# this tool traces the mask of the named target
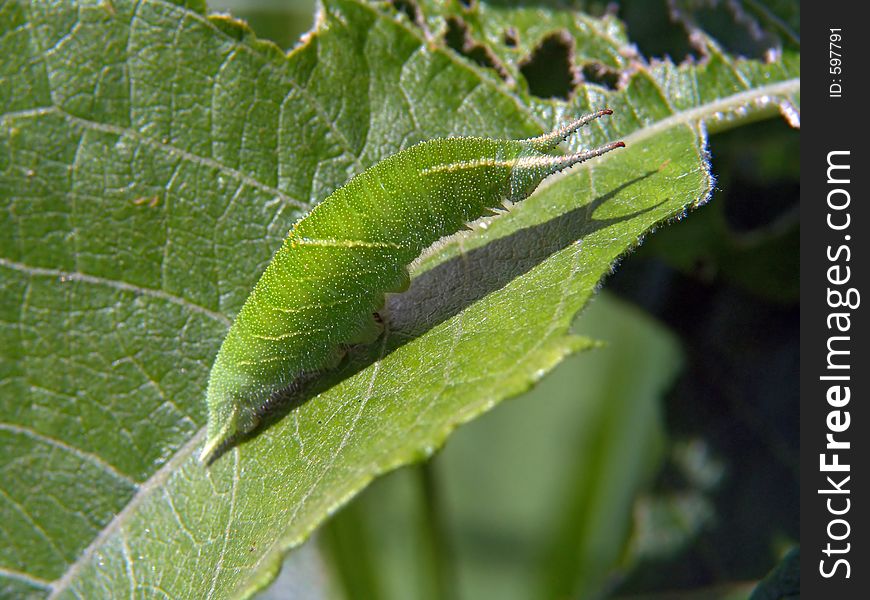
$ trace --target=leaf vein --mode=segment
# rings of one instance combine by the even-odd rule
[[[208,168],[225,174],[253,188],[271,195],[283,201],[302,209],[311,208],[308,203],[291,197],[279,189],[264,183],[244,172],[226,165],[212,158],[201,156],[173,145],[152,139],[136,130],[107,123],[101,123],[70,114],[56,105],[49,107],[43,107],[6,114],[1,119],[5,123],[12,118],[36,118],[53,114],[65,119],[74,125],[86,130],[96,131],[113,135],[130,138],[144,145],[163,152],[169,156],[178,158],[193,164]]]
[[[124,292],[157,298],[175,304],[228,326],[232,323],[226,316],[222,314],[165,291],[136,285],[121,281],[78,272],[64,271],[59,269],[36,267],[9,260],[4,258],[0,258],[0,266],[26,274],[32,277],[44,277],[59,278],[62,282],[72,281],[113,288]]]
[[[84,462],[90,463],[102,471],[134,488],[138,488],[139,483],[131,477],[93,453],[82,450],[63,441],[38,432],[30,428],[10,423],[0,423],[0,431],[5,431],[13,434],[25,436],[33,440],[50,446],[65,452],[72,454]]]
[[[31,585],[42,588],[47,590],[51,588],[51,582],[35,576],[19,571],[5,567],[0,567],[0,577],[17,580]]]

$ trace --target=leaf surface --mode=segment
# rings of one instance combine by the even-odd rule
[[[615,262],[647,232],[707,198],[712,183],[705,159],[704,124],[721,129],[782,111],[795,120],[799,97],[799,61],[791,54],[772,64],[729,60],[712,46],[707,60],[693,65],[631,63],[619,91],[587,85],[565,103],[537,100],[441,45],[407,20],[354,0],[327,0],[313,33],[287,56],[227,16],[206,17],[200,1],[175,4],[161,0],[56,3],[0,1],[0,381],[0,522],[0,591],[3,595],[224,597],[255,592],[274,575],[282,555],[377,475],[430,455],[456,426],[531,386],[567,355],[591,344],[569,333],[569,325]],[[356,172],[421,139],[458,134],[510,138],[534,135],[567,118],[606,105],[617,111],[613,119],[590,127],[571,143],[572,149],[624,138],[629,148],[565,173],[508,213],[442,242],[415,265],[412,289],[388,302],[387,334],[373,346],[356,348],[341,368],[308,386],[260,432],[206,469],[195,461],[205,422],[204,393],[209,367],[232,318],[293,221]]]

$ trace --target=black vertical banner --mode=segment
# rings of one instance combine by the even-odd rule
[[[802,84],[801,164],[801,408],[801,591],[804,598],[860,599],[870,595],[870,533],[868,527],[870,476],[870,431],[867,404],[870,400],[870,361],[867,350],[870,336],[867,276],[869,266],[870,209],[867,123],[870,99],[866,70],[870,51],[870,31],[867,27],[865,3],[842,0],[802,2]]]

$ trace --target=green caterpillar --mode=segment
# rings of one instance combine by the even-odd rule
[[[594,119],[613,113],[608,108],[581,118],[540,137],[523,140],[500,140],[468,137],[429,140],[399,152],[352,178],[296,223],[255,286],[225,338],[210,373],[207,392],[208,418],[207,439],[199,460],[209,463],[228,441],[251,430],[257,424],[258,415],[271,396],[302,375],[335,366],[349,344],[371,342],[381,333],[373,317],[384,305],[386,292],[401,292],[409,286],[408,265],[439,238],[450,235],[508,201],[515,202],[528,197],[545,178],[563,169],[625,145],[619,141],[588,151],[567,155],[549,155],[573,132]]]

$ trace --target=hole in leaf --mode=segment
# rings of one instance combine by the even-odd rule
[[[601,63],[589,63],[584,66],[582,70],[582,74],[584,81],[598,85],[606,88],[612,90],[617,88],[619,77],[619,72]]]
[[[667,0],[646,1],[633,1],[620,3],[619,17],[625,22],[629,39],[636,45],[642,55],[650,57],[662,57],[669,56],[674,61],[678,63],[692,55],[693,51],[685,28],[670,18]]]
[[[394,8],[394,9],[403,14],[408,18],[410,22],[416,25],[420,23],[420,17],[419,8],[414,0],[391,0],[390,3]]]
[[[512,48],[517,46],[519,42],[518,33],[514,27],[508,27],[503,34],[503,38],[505,45]]]
[[[502,80],[508,80],[508,74],[496,56],[485,46],[474,42],[469,33],[467,24],[459,18],[451,16],[447,20],[447,29],[444,36],[444,40],[447,46],[479,65],[494,70]]]
[[[520,70],[527,81],[530,93],[539,97],[569,99],[578,80],[573,64],[573,40],[567,32],[559,31],[546,36],[538,46],[534,49],[529,57],[520,62]]]

